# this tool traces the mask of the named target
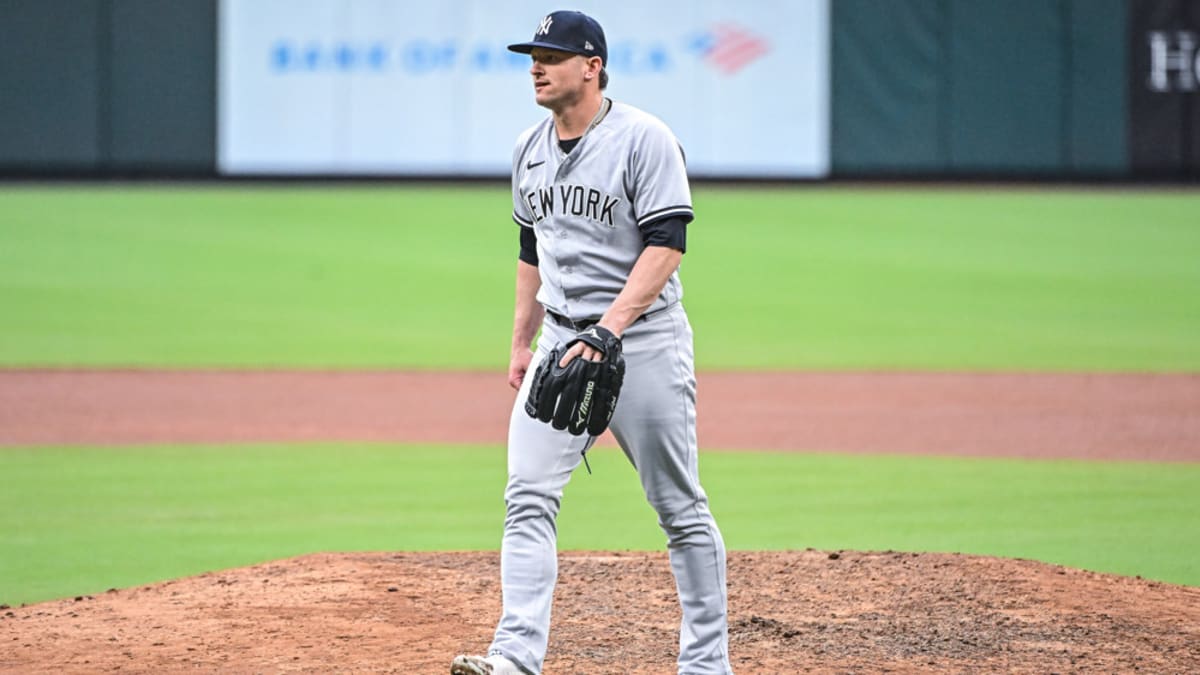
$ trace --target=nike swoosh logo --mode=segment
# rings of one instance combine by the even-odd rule
[[[541,165],[545,163],[545,160],[537,162],[528,162],[526,166],[527,170],[534,168]]]

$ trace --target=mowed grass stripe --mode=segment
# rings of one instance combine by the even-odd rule
[[[318,551],[499,549],[503,515],[504,449],[495,447],[316,444],[218,446],[9,448],[0,451],[0,603],[20,603],[90,593]],[[963,552],[1035,559],[1095,570],[1200,586],[1199,464],[1096,463],[709,451],[701,454],[701,472],[728,546],[733,549],[841,549]],[[664,541],[632,470],[618,450],[598,449],[589,455],[595,474],[577,472],[567,490],[559,525],[561,549],[663,549]]]
[[[507,357],[517,239],[508,190],[500,186],[401,186],[4,187],[0,197],[0,366],[300,367],[504,369]],[[737,188],[699,187],[682,274],[697,338],[697,364],[702,369],[847,369],[1200,371],[1200,248],[1200,193],[1192,191]]]

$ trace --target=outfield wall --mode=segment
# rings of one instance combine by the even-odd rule
[[[693,176],[720,178],[1200,178],[1200,3],[1188,0],[771,0],[644,3],[583,1],[575,4],[604,21],[610,36],[611,95],[652,110],[671,125],[687,149]],[[181,176],[309,175],[457,177],[505,175],[514,136],[545,113],[531,103],[524,58],[504,51],[504,44],[529,37],[544,7],[528,0],[501,5],[475,0],[424,6],[385,0],[7,0],[0,4],[0,176],[144,175]]]
[[[5,0],[0,3],[0,171],[10,174],[105,174],[117,172],[156,172],[169,175],[211,175],[215,168],[216,0]]]
[[[1125,0],[954,0],[948,3],[925,0],[837,0],[834,5],[833,144],[835,173],[864,175],[921,173],[945,175],[963,173],[1047,174],[1120,174],[1128,169],[1125,100]]]

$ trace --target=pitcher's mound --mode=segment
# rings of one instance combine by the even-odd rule
[[[738,673],[869,671],[1187,672],[1200,668],[1200,589],[1087,572],[1034,562],[945,554],[810,552],[730,552],[728,567],[731,658]],[[500,608],[498,553],[319,554],[142,587],[0,611],[0,670],[23,672],[137,671],[446,673],[455,653],[485,651]],[[547,673],[674,673],[679,615],[670,570],[664,553],[566,553],[561,556]]]

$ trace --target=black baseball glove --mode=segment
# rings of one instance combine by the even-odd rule
[[[590,434],[597,437],[608,427],[618,400],[625,370],[621,339],[606,328],[596,325],[578,334],[566,344],[555,347],[540,364],[534,374],[525,409],[530,416],[574,435]],[[604,354],[600,361],[588,361],[578,357],[569,362],[565,368],[558,365],[562,357],[577,342],[582,342]]]

